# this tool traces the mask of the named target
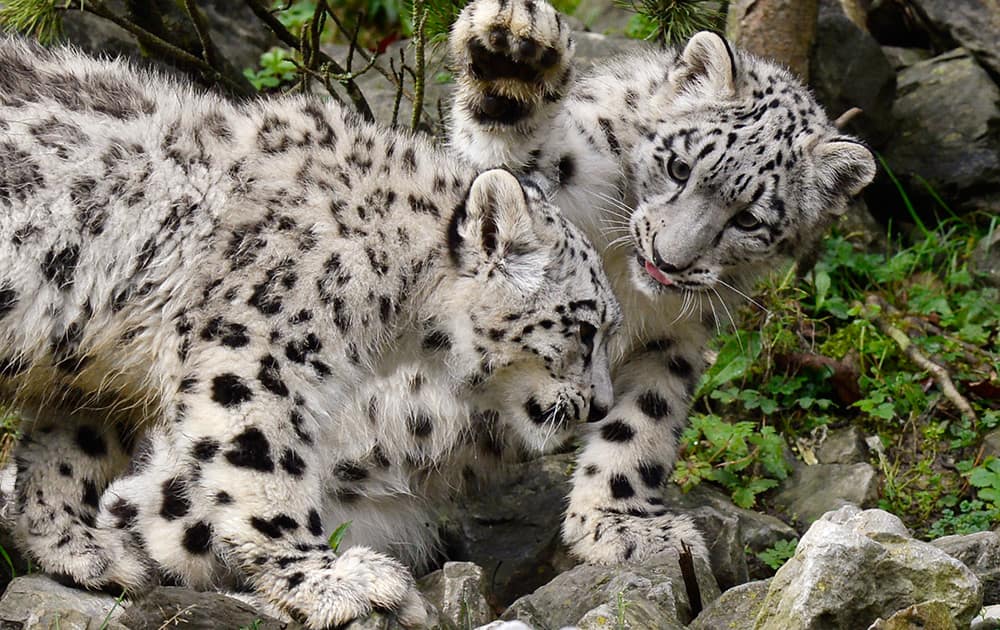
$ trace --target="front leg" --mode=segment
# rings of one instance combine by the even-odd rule
[[[572,81],[574,45],[569,27],[553,6],[539,0],[475,0],[463,10],[453,27],[449,42],[451,61],[457,82],[453,103],[450,139],[453,151],[480,167],[504,166],[515,169],[531,165],[533,153],[546,141]]]
[[[707,559],[708,555],[703,538],[689,517],[668,512],[663,502],[661,486],[669,477],[676,459],[679,438],[686,422],[691,393],[703,364],[696,348],[682,348],[672,341],[662,341],[633,356],[621,366],[615,380],[616,404],[602,421],[589,425],[584,447],[578,459],[563,528],[563,537],[575,555],[586,561],[606,564],[640,560],[666,549],[681,549],[682,541],[695,554]]]

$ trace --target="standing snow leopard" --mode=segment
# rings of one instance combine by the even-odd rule
[[[360,504],[367,515],[351,528],[376,530],[389,522],[420,531],[419,484],[448,466],[452,452],[467,444],[491,445],[500,435],[519,435],[529,444],[612,402],[607,346],[621,314],[595,249],[534,187],[501,170],[477,171],[416,138],[363,124],[334,105],[293,97],[235,105],[119,63],[0,36],[0,400],[23,410],[25,436],[16,449],[16,539],[43,570],[89,588],[119,586],[137,593],[158,576],[203,589],[242,581],[275,607],[315,629],[342,624],[377,609],[396,611],[403,624],[421,626],[426,614],[410,573],[398,560],[360,545],[330,550],[326,537]],[[371,388],[380,376],[401,372],[411,377],[400,391]]]
[[[733,49],[723,38],[707,32],[696,34],[682,51],[640,52],[609,61],[576,78],[572,64],[574,41],[564,19],[543,0],[475,0],[464,9],[452,30],[449,47],[458,85],[451,112],[451,150],[480,167],[506,166],[536,181],[603,252],[604,265],[624,310],[624,332],[612,341],[615,404],[605,413],[593,413],[574,475],[562,533],[573,552],[583,560],[606,563],[637,560],[682,541],[703,552],[700,535],[686,518],[665,513],[660,485],[670,476],[694,387],[703,369],[702,351],[715,326],[732,320],[731,310],[760,274],[815,239],[875,175],[874,157],[864,145],[836,130],[806,88],[784,68]]]

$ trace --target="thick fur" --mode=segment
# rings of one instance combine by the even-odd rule
[[[691,396],[703,368],[702,351],[713,330],[731,322],[733,305],[744,298],[754,279],[815,239],[875,175],[873,154],[855,139],[841,135],[805,88],[783,68],[731,48],[725,40],[711,33],[697,33],[682,51],[641,52],[605,63],[575,79],[572,37],[555,11],[542,0],[476,0],[466,7],[453,28],[449,45],[458,86],[452,109],[451,150],[480,167],[506,166],[537,182],[602,251],[605,268],[624,307],[624,333],[612,341],[615,406],[586,430],[563,528],[564,538],[581,559],[609,563],[640,559],[684,541],[703,553],[702,538],[685,517],[667,514],[659,488],[672,471]]]
[[[117,62],[96,60],[68,49],[44,50],[16,39],[0,38],[0,398],[24,410],[26,436],[17,449],[17,539],[43,569],[86,587],[139,588],[160,577],[199,588],[247,582],[264,600],[315,629],[340,624],[376,609],[394,610],[406,625],[421,625],[425,614],[409,572],[399,560],[354,542],[368,541],[411,561],[424,557],[433,539],[421,493],[472,459],[492,457],[506,445],[538,449],[556,441],[574,421],[612,404],[607,342],[621,315],[595,249],[534,187],[501,170],[478,172],[416,139],[362,124],[333,105],[292,97],[235,106]],[[325,544],[330,531],[349,519],[354,522],[339,554]]]

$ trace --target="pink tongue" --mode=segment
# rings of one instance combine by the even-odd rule
[[[674,282],[665,275],[655,266],[647,260],[644,267],[646,272],[653,278],[660,283],[666,286],[674,285]]]

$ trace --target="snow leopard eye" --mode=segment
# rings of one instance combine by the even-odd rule
[[[680,159],[674,154],[670,158],[667,165],[667,171],[671,178],[678,182],[686,182],[690,176],[691,172],[691,168],[689,164]]]
[[[733,222],[739,229],[746,231],[751,231],[760,227],[762,223],[753,213],[747,210],[741,212],[734,217]]]
[[[587,322],[580,322],[579,327],[579,334],[580,340],[585,349],[585,356],[588,357],[593,353],[594,343],[597,330],[595,326]]]

